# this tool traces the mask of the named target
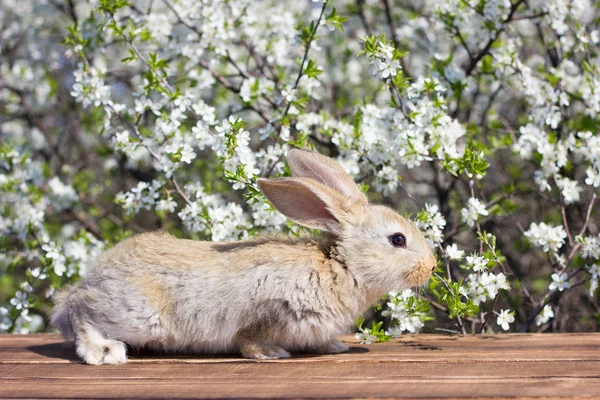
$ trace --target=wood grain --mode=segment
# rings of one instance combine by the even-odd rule
[[[291,359],[257,362],[236,357],[170,356],[146,353],[132,355],[125,366],[90,366],[81,364],[75,354],[71,343],[65,342],[57,335],[0,335],[0,398],[209,398],[262,398],[266,397],[311,398],[383,397],[394,398],[460,398],[579,397],[600,398],[600,334],[510,334],[494,336],[407,335],[386,344],[360,345],[351,337],[342,338],[352,347],[348,354],[320,356],[300,353]]]

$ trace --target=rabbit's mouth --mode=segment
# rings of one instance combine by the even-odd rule
[[[406,281],[408,285],[412,287],[416,286],[420,286],[424,284],[428,281],[431,276],[437,265],[437,261],[433,255],[416,263],[411,272],[407,276]]]

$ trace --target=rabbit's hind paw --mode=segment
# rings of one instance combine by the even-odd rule
[[[335,354],[347,352],[349,351],[349,347],[341,341],[336,339],[334,339],[329,342],[322,347],[316,349],[317,352],[323,354]]]
[[[266,360],[273,359],[290,358],[291,354],[281,347],[273,345],[267,345],[247,344],[241,347],[241,352],[243,357],[253,359]]]
[[[88,325],[83,332],[79,332],[76,345],[77,349],[77,354],[88,364],[94,365],[109,364],[121,364],[126,363],[127,359],[126,352],[126,345],[122,342],[115,340],[105,338],[94,328]]]

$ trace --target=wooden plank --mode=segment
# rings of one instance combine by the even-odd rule
[[[88,366],[79,363],[71,346],[66,346],[57,335],[0,336],[0,398],[105,398],[109,397],[144,398],[175,397],[183,398],[232,397],[289,397],[300,398],[323,397],[380,397],[435,398],[480,397],[498,398],[567,396],[572,397],[600,397],[600,334],[516,335],[474,336],[408,335],[388,343],[360,346],[352,337],[345,338],[353,348],[349,354],[320,356],[310,355],[295,355],[293,359],[257,362],[233,357],[163,356],[155,354],[139,354],[127,364],[116,366]]]
[[[530,365],[522,363],[503,363],[491,369],[489,364],[471,363],[449,365],[432,363],[360,364],[343,363],[333,366],[326,364],[227,363],[219,364],[147,364],[127,366],[41,365],[33,371],[30,365],[4,365],[0,367],[0,398],[27,397],[170,397],[372,397],[403,397],[516,396],[573,396],[600,395],[600,377],[591,371],[599,366],[582,363],[568,367],[543,362]]]
[[[390,342],[371,345],[361,345],[351,336],[341,338],[352,347],[349,353],[334,355],[296,355],[293,359],[262,362],[292,363],[313,362],[362,362],[366,361],[387,362],[409,361],[434,362],[465,360],[487,362],[503,361],[564,360],[600,361],[600,334],[581,334],[550,335],[542,334],[517,334],[465,336],[421,335],[405,335]],[[59,335],[0,335],[0,363],[70,363],[79,361],[70,342],[65,342]],[[211,357],[201,356],[168,356],[147,353],[130,358],[131,363],[163,362],[196,363],[239,362],[255,362],[234,356]]]

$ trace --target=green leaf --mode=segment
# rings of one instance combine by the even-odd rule
[[[326,18],[326,22],[331,24],[337,29],[338,29],[343,32],[343,28],[342,24],[349,18],[346,17],[337,15],[335,6],[332,11]]]
[[[121,62],[122,62],[126,64],[136,59],[137,57],[134,51],[130,49],[127,51],[129,52],[129,56],[122,59]]]
[[[323,71],[318,67],[314,61],[309,59],[307,64],[303,72],[303,74],[316,79]]]

